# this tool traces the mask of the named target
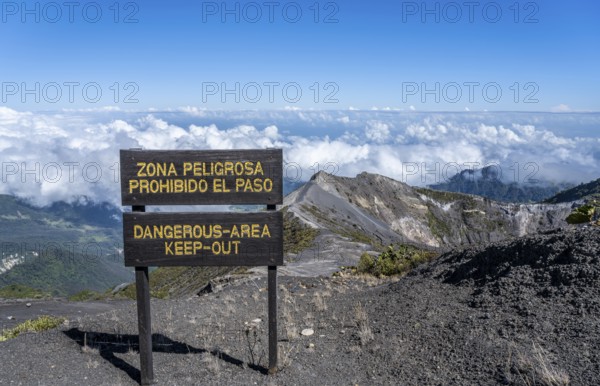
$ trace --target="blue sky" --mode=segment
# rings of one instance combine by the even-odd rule
[[[600,150],[600,2],[520,1],[298,1],[218,2],[176,0],[168,2],[112,1],[108,2],[1,1],[0,5],[0,193],[26,197],[40,205],[83,197],[119,203],[118,149],[137,147],[149,149],[229,149],[282,147],[287,170],[305,181],[318,170],[351,177],[364,171],[382,174],[416,186],[442,182],[460,169],[499,165],[508,180],[527,184],[531,176],[548,183],[579,183],[598,178]]]
[[[75,2],[71,9],[62,2],[3,2],[0,17],[0,76],[2,84],[0,106],[29,111],[92,108],[115,105],[123,109],[173,108],[180,106],[227,110],[305,108],[333,110],[387,108],[409,111],[600,111],[600,49],[600,2],[526,1],[472,2],[472,9],[464,2],[342,1],[310,1],[290,2],[203,2],[197,1]]]

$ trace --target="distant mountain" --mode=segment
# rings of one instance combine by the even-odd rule
[[[287,178],[283,178],[283,192],[284,196],[285,196],[292,192],[296,190],[305,184],[305,181],[300,181]]]
[[[122,252],[122,231],[120,210],[109,204],[96,204],[83,201],[77,204],[57,203],[49,207],[41,208],[34,207],[12,196],[0,195],[0,287],[13,284],[20,284],[54,294],[63,296],[87,289],[102,291],[133,278],[132,270],[124,267]]]
[[[600,179],[598,179],[588,183],[579,185],[569,189],[562,191],[554,196],[548,199],[544,202],[553,203],[558,203],[575,201],[580,200],[591,200],[593,199],[600,200]]]
[[[565,219],[571,209],[571,204],[523,204],[501,203],[477,196],[411,187],[398,181],[379,175],[363,173],[353,178],[339,177],[320,172],[301,188],[286,197],[284,202],[287,212],[292,213],[306,225],[319,230],[314,248],[331,250],[337,248],[337,253],[360,255],[360,250],[377,249],[392,243],[400,242],[428,248],[451,249],[458,246],[484,243],[537,232],[566,225]],[[338,247],[332,247],[336,242]]]
[[[111,204],[106,202],[102,203],[98,203],[90,202],[85,199],[83,199],[78,202],[71,204],[63,202],[56,202],[47,208],[48,212],[67,221],[71,222],[76,225],[84,224],[107,228],[115,228],[121,226],[122,217],[122,213],[120,209]]]
[[[522,183],[503,181],[498,174],[497,168],[491,166],[480,169],[472,169],[464,170],[450,178],[447,182],[437,184],[429,185],[428,188],[436,190],[469,194],[477,195],[501,202],[528,203],[540,202],[551,197],[560,191],[571,187],[571,184],[558,184],[538,181]]]

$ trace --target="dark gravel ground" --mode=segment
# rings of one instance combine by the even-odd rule
[[[58,316],[64,317],[70,319],[75,319],[79,317],[101,313],[117,309],[120,305],[121,301],[99,302],[71,302],[64,299],[41,300],[35,299],[0,299],[0,331],[6,329],[11,328],[29,319],[33,319],[41,315]],[[121,302],[124,304],[130,303],[128,302]]]
[[[152,301],[154,368],[157,385],[384,385],[600,385],[600,229],[579,229],[557,231],[446,254],[430,265],[420,268],[396,282],[384,284],[373,279],[351,278],[279,278],[279,373],[266,376],[267,346],[266,280],[261,278],[237,282],[216,293],[192,298]],[[137,324],[135,303],[122,303],[113,311],[71,319],[59,329],[39,334],[27,334],[0,344],[0,385],[136,385],[139,378],[139,355],[137,351]],[[306,328],[314,329],[314,335],[304,336],[299,333]]]

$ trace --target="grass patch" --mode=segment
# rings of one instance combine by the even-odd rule
[[[372,256],[366,252],[362,254],[357,266],[356,272],[360,274],[370,274],[378,277],[399,275],[403,274],[424,263],[428,262],[438,255],[434,252],[422,250],[412,246],[401,244],[396,245],[391,245],[383,252],[376,257]]]
[[[51,295],[40,290],[23,285],[19,284],[13,284],[0,288],[0,298],[12,299],[27,298],[36,299],[40,299],[46,297],[50,297]]]
[[[0,336],[0,342],[17,337],[19,334],[27,332],[39,332],[44,331],[55,328],[64,322],[65,319],[63,318],[44,315],[36,319],[28,320],[22,323],[11,329],[3,330]]]

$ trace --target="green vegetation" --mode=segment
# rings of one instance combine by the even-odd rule
[[[432,207],[430,207],[426,214],[428,222],[428,225],[433,235],[437,237],[438,239],[443,240],[444,235],[450,235],[451,231],[448,225],[444,222],[440,220],[434,215],[432,211]]]
[[[555,203],[570,202],[583,199],[592,200],[600,200],[600,179],[597,179],[588,183],[579,185],[570,189],[565,190],[546,200],[545,202],[550,203]]]
[[[132,270],[123,266],[123,257],[118,251],[122,246],[122,227],[119,219],[121,215],[118,208],[105,204],[74,204],[58,203],[48,207],[38,208],[12,196],[0,195],[0,242],[3,246],[0,259],[13,258],[20,260],[18,264],[0,276],[0,287],[17,284],[37,289],[55,296],[67,296],[87,288],[96,291],[103,291],[120,283],[131,281],[133,277]]]
[[[87,289],[85,289],[75,294],[68,297],[69,302],[70,301],[90,301],[101,300],[107,297],[105,296],[107,295],[99,293],[95,291]]]
[[[17,337],[19,334],[27,332],[39,332],[51,329],[56,327],[63,323],[65,319],[49,316],[44,315],[36,319],[26,321],[20,324],[15,327],[10,329],[4,330],[0,334],[0,342]]]
[[[12,299],[25,298],[38,299],[51,296],[50,294],[39,290],[34,288],[19,284],[13,284],[0,288],[0,298]]]
[[[55,296],[67,296],[87,288],[95,290],[103,290],[124,281],[130,280],[130,275],[121,275],[116,278],[105,273],[100,256],[84,256],[77,254],[59,244],[44,244],[39,248],[40,252],[38,256],[28,255],[23,263],[16,266],[0,276],[0,285],[18,284],[35,288],[48,292]]]
[[[567,223],[572,224],[581,224],[590,223],[593,221],[595,213],[600,212],[600,202],[594,200],[589,202],[586,204],[579,207],[572,211],[566,219]],[[593,224],[596,225],[600,225],[600,219]]]
[[[284,254],[291,253],[297,254],[311,246],[319,233],[319,230],[312,228],[301,223],[301,221],[291,213],[287,212],[287,208],[283,209],[284,217],[283,235],[284,241]]]
[[[363,253],[357,265],[357,272],[371,274],[377,277],[399,275],[403,274],[420,265],[429,261],[438,255],[433,252],[419,249],[409,245],[399,244],[395,246],[391,245],[383,252],[379,256],[374,257],[367,253]]]

